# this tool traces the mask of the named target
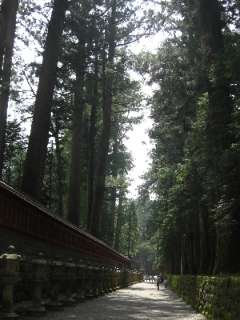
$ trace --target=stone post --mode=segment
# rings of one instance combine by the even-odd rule
[[[85,272],[85,267],[86,267],[82,260],[80,260],[79,264],[76,265],[76,269],[77,287],[77,291],[75,297],[74,297],[76,301],[80,302],[84,302],[85,300],[84,294],[85,292],[84,287],[86,275]]]
[[[65,272],[64,274],[65,278],[66,292],[65,297],[62,301],[63,305],[66,306],[71,306],[75,304],[76,302],[76,301],[72,296],[74,283],[76,279],[75,274],[76,271],[75,264],[71,258],[70,258],[68,263],[65,264]]]
[[[116,267],[113,267],[112,270],[112,287],[113,291],[116,291],[117,289],[117,271]]]
[[[127,270],[128,276],[127,277],[127,281],[128,285],[129,285],[133,284],[134,272],[133,270]]]
[[[33,267],[32,279],[33,285],[33,303],[32,307],[28,308],[26,311],[26,315],[32,316],[36,316],[40,317],[46,315],[46,310],[42,303],[42,285],[47,282],[47,262],[43,257],[43,253],[39,253],[39,259],[32,261]]]
[[[130,270],[126,269],[126,276],[127,274],[126,279],[126,287],[128,287],[131,283],[131,278],[132,270]]]
[[[111,283],[111,271],[109,266],[105,268],[105,278],[106,288],[106,292],[112,293],[110,292],[112,292]]]
[[[99,285],[98,287],[99,295],[102,296],[105,294],[103,286],[104,278],[104,268],[102,265],[99,269]]]
[[[60,282],[62,278],[62,273],[63,263],[60,261],[58,256],[56,256],[56,260],[51,263],[50,277],[50,281],[52,285],[52,288],[50,293],[51,299],[52,300],[45,304],[45,306],[47,310],[61,311],[63,310],[63,305],[59,300],[59,292]]]
[[[85,268],[85,276],[86,274],[85,281],[85,292],[84,297],[88,300],[93,298],[92,291],[92,287],[93,281],[92,276],[93,278],[93,268],[89,262],[88,264]]]
[[[93,274],[92,279],[93,277],[92,290],[92,294],[94,298],[100,297],[99,296],[99,290],[98,292],[99,284],[99,267],[96,265],[94,265],[93,270]]]
[[[124,280],[123,273],[123,269],[121,269],[123,268],[119,269],[119,284],[120,288],[123,288],[124,286]]]
[[[15,249],[13,246],[9,246],[7,253],[0,256],[0,280],[2,284],[2,309],[0,313],[0,319],[13,319],[18,317],[18,315],[14,313],[13,308],[13,303],[14,285],[20,281],[19,274],[19,268],[21,256],[14,253]]]
[[[111,291],[116,291],[115,287],[114,286],[114,269],[113,267],[109,267],[109,278]]]
[[[121,285],[120,287],[120,280],[121,279],[120,275],[121,277],[120,270],[118,267],[116,270],[116,289],[120,289]]]
[[[104,270],[103,275],[103,289],[105,293],[106,293],[110,292],[109,288],[108,277],[108,273],[109,271],[107,267],[105,265],[103,272]]]
[[[123,283],[122,283],[124,288],[127,287],[128,287],[128,271],[125,269],[123,269],[122,278],[123,276]]]

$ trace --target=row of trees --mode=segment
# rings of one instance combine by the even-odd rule
[[[153,14],[151,10],[138,10],[148,2],[113,0],[71,0],[47,0],[39,2],[32,0],[1,0],[0,38],[1,97],[0,106],[0,175],[3,180],[41,202],[55,212],[128,255],[132,255],[136,249],[138,235],[135,202],[126,198],[129,182],[126,176],[133,165],[131,153],[126,149],[124,142],[128,131],[132,129],[133,125],[140,122],[142,116],[132,117],[130,111],[141,111],[143,98],[138,81],[131,79],[128,72],[131,61],[127,46],[142,37],[151,34],[156,25],[152,20]],[[12,112],[14,116],[8,119],[7,114]],[[25,58],[29,53],[33,59]]]
[[[154,123],[149,135],[156,142],[151,154],[152,162],[151,167],[144,177],[145,181],[141,188],[140,202],[150,211],[147,227],[147,241],[156,247],[155,267],[175,273],[203,273],[238,272],[240,267],[239,249],[240,241],[240,200],[239,196],[240,184],[240,149],[239,130],[240,126],[239,88],[240,84],[239,71],[240,40],[239,29],[239,1],[229,0],[174,0],[163,2],[162,12],[165,29],[169,35],[156,54],[141,53],[135,65],[141,73],[150,78],[149,82],[157,88],[149,102]],[[154,195],[154,200],[150,200],[149,194]]]
[[[239,54],[240,50],[239,23],[239,0],[174,0],[168,1],[92,0],[44,0],[40,5],[34,0],[1,0],[0,41],[1,96],[0,101],[0,174],[2,179],[25,192],[59,214],[128,255],[134,255],[139,238],[137,259],[140,267],[146,266],[151,271],[151,261],[155,260],[155,269],[166,270],[175,273],[215,273],[239,270],[240,262],[238,253],[240,224],[239,179],[240,175],[239,160]],[[128,70],[133,67],[156,88],[148,103],[154,124],[149,133],[155,144],[151,154],[152,164],[144,176],[145,183],[141,186],[138,202],[126,198],[128,183],[127,174],[133,165],[131,155],[123,144],[127,134],[134,124],[140,123],[141,117],[130,117],[131,111],[139,111],[143,99],[139,83],[130,78]],[[156,31],[161,27],[165,30],[166,39],[156,53],[142,52],[137,56],[130,53],[127,46],[140,38]],[[26,47],[36,56],[32,62],[21,57],[27,53]],[[7,119],[7,109],[14,110],[14,118]],[[158,13],[150,9],[158,5],[161,9]],[[28,126],[29,122],[32,126],[28,137]]]

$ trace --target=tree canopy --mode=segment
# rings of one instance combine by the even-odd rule
[[[0,172],[1,179],[25,192],[58,214],[132,258],[138,266],[152,272],[219,274],[221,272],[237,272],[240,266],[239,253],[240,210],[239,189],[240,180],[239,153],[240,126],[239,97],[240,52],[239,19],[240,9],[238,0],[171,0],[167,1],[143,0],[63,0],[28,1],[24,0],[2,0],[0,16]],[[142,113],[147,108],[150,112],[153,124],[148,133],[153,145],[150,155],[151,163],[142,176],[144,182],[139,188],[138,199],[130,199],[128,195],[129,180],[128,174],[133,166],[133,156],[125,144],[128,132],[136,125],[141,125]],[[153,35],[164,38],[155,52],[145,48],[135,55],[131,50],[131,46]],[[143,95],[142,84],[147,82],[153,92],[147,97]],[[132,75],[134,70],[144,80],[138,81]]]

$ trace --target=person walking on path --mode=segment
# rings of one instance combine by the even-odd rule
[[[159,287],[161,280],[161,278],[159,274],[157,277],[157,288],[159,291]]]
[[[166,289],[156,290],[155,284],[148,282],[141,282],[115,292],[107,294],[105,296],[90,300],[72,307],[66,307],[64,311],[60,312],[48,312],[44,320],[66,320],[70,319],[83,320],[137,320],[152,320],[156,319],[181,320],[204,320],[205,318],[199,314],[198,314],[180,298],[168,288]],[[27,320],[33,319],[37,319],[32,317],[27,317]]]
[[[165,287],[166,289],[167,287],[168,281],[166,277],[163,282]]]

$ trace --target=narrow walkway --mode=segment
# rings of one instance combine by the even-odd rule
[[[142,282],[106,295],[86,302],[73,307],[65,308],[65,310],[61,312],[48,312],[47,316],[42,319],[49,320],[65,320],[69,319],[90,320],[104,320],[108,319],[125,320],[139,319],[144,320],[160,319],[177,320],[204,320],[205,318],[195,312],[192,308],[188,306],[174,293],[170,289],[165,288],[163,284],[160,285],[160,289],[158,292],[156,285],[150,282]],[[26,319],[35,319],[30,317],[26,317]]]

